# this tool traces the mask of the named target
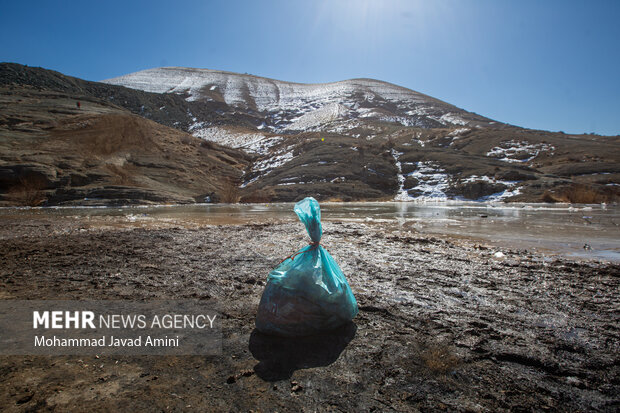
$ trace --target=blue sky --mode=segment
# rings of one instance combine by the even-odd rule
[[[579,133],[620,134],[620,1],[488,0],[387,0],[179,1],[0,1],[0,60],[45,67],[88,80],[100,80],[158,66],[183,66],[225,70],[305,83],[326,82],[359,77],[370,77],[401,85],[497,120],[529,128]]]

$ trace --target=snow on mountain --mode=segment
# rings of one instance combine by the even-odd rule
[[[349,108],[337,103],[333,103],[324,106],[319,109],[306,113],[284,128],[287,130],[311,130],[314,128],[341,118],[345,118],[349,113]]]
[[[517,162],[524,163],[529,162],[538,156],[542,152],[549,152],[554,150],[554,147],[545,143],[539,143],[535,144],[525,141],[520,141],[510,140],[501,142],[500,146],[494,147],[486,154],[487,156],[497,158],[505,162]]]
[[[323,84],[306,84],[287,82],[254,76],[207,69],[196,69],[172,67],[166,67],[146,70],[102,81],[104,83],[114,84],[155,93],[187,93],[190,100],[197,100],[206,97],[206,91],[218,91],[229,105],[243,105],[253,100],[258,111],[267,111],[278,109],[296,109],[300,102],[319,102],[326,103],[335,101],[344,96],[359,92],[364,94],[363,98],[371,101],[376,97],[395,102],[421,103],[430,98],[418,93],[392,84],[370,79],[356,79]]]
[[[435,127],[440,126],[465,125],[473,121],[487,120],[428,96],[400,86],[372,79],[355,79],[323,84],[306,84],[287,82],[250,75],[206,69],[197,69],[173,67],[165,67],[146,70],[102,81],[103,82],[156,93],[174,93],[184,95],[188,101],[223,101],[230,106],[261,112],[265,117],[265,127],[272,131],[297,130],[315,127],[326,121],[345,116],[352,118],[372,118],[383,121],[400,123],[405,126]]]
[[[262,133],[250,133],[246,131],[239,131],[234,128],[214,126],[208,127],[203,127],[199,122],[189,127],[190,132],[194,136],[223,145],[244,150],[249,153],[264,154],[268,153],[270,148],[283,140],[283,137],[273,136],[268,136]]]

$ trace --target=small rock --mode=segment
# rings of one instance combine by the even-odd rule
[[[295,393],[300,392],[303,388],[298,382],[294,381],[292,381],[291,384],[291,391]]]

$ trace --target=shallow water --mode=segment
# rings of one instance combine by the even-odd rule
[[[475,238],[496,245],[514,248],[529,249],[547,254],[608,261],[620,262],[620,207],[600,205],[534,204],[499,204],[448,202],[415,203],[411,202],[387,202],[383,203],[322,203],[322,220],[362,222],[370,224],[387,222],[398,225],[406,229],[422,233]],[[17,216],[27,219],[55,216],[100,217],[122,217],[126,220],[156,222],[161,220],[190,221],[211,224],[259,223],[268,220],[296,220],[291,203],[243,205],[214,204],[126,207],[18,208],[0,208],[0,217]]]

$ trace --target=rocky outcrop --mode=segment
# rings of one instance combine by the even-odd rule
[[[448,194],[456,198],[464,198],[468,200],[479,200],[490,195],[502,192],[508,188],[506,185],[499,183],[495,183],[479,180],[478,181],[463,183],[452,186],[448,192]]]

